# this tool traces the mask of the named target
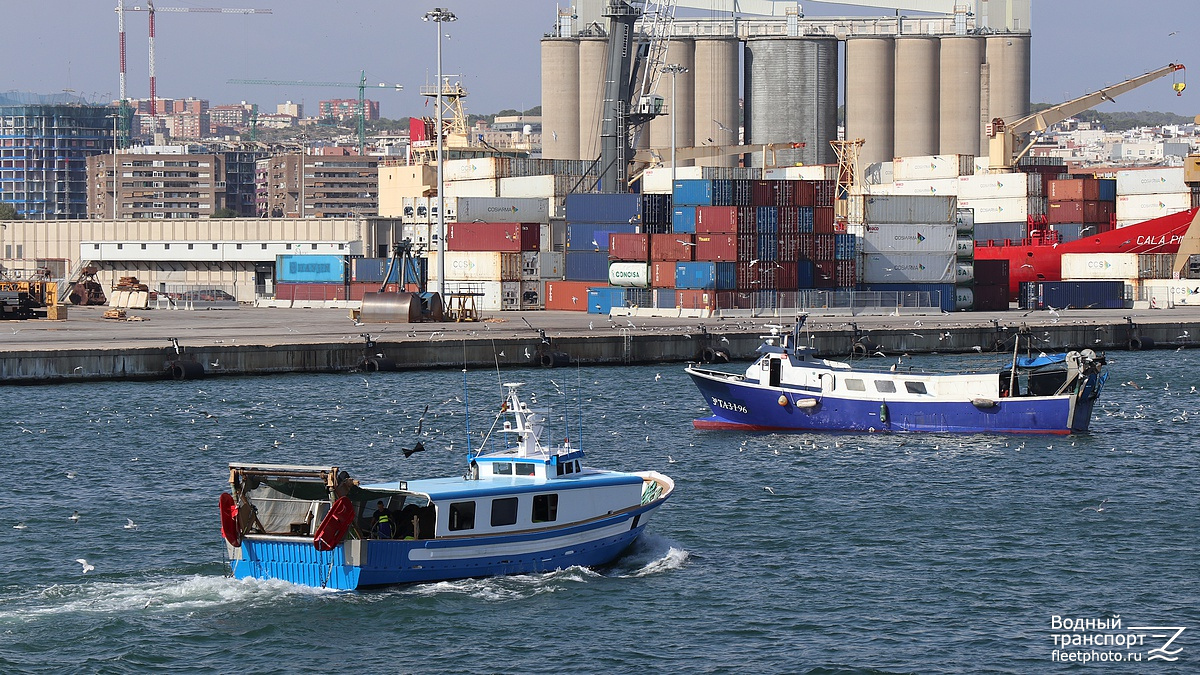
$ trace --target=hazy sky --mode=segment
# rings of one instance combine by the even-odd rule
[[[435,5],[393,0],[160,0],[159,7],[247,7],[272,9],[274,14],[249,16],[157,12],[156,66],[159,96],[207,98],[213,105],[249,100],[270,109],[283,100],[303,101],[313,113],[318,99],[357,96],[357,90],[286,86],[258,87],[225,84],[229,78],[259,78],[357,83],[360,69],[366,69],[369,82],[403,83],[405,92],[373,92],[386,118],[421,113],[424,99],[417,92],[436,72],[436,29],[420,17]],[[1176,61],[1196,67],[1195,88],[1176,98],[1167,77],[1124,96],[1100,110],[1159,110],[1188,115],[1200,114],[1200,3],[1196,0],[1149,0],[1140,4],[1110,0],[1033,0],[1032,99],[1056,103]],[[116,0],[3,0],[4,40],[0,41],[0,89],[52,93],[68,89],[102,102],[118,97]],[[444,26],[443,72],[462,74],[469,110],[481,113],[532,107],[540,103],[539,39],[552,29],[557,5],[545,0],[442,0],[460,19]],[[146,13],[127,11],[128,92],[131,97],[148,96]],[[802,9],[808,16],[852,14],[846,7],[805,1]]]

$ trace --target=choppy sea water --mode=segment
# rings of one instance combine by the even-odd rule
[[[1187,627],[1169,648],[1176,661],[1144,660],[1163,639],[1147,636],[1135,651],[1108,646],[1104,672],[1200,672],[1200,518],[1197,507],[1200,350],[1117,354],[1090,434],[1070,437],[915,435],[743,434],[695,431],[689,422],[706,412],[695,389],[677,366],[543,370],[356,374],[223,378],[192,382],[78,384],[4,389],[0,433],[8,468],[0,510],[0,668],[7,672],[638,672],[956,673],[965,672],[1052,672],[1075,667],[1055,662],[1056,634],[1096,635],[1052,628],[1052,617],[1106,620],[1120,614],[1122,637],[1134,626]],[[228,461],[336,464],[367,480],[461,474],[466,446],[464,394],[475,439],[500,404],[500,381],[526,381],[564,436],[582,435],[593,467],[666,472],[678,488],[633,549],[609,567],[343,593],[227,578],[217,521],[217,495],[227,488]],[[1001,356],[917,358],[919,366],[991,368]],[[426,452],[403,458],[426,403]]]

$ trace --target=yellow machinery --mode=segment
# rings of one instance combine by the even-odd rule
[[[0,281],[0,319],[23,319],[46,317],[46,308],[55,306],[57,298],[57,283],[52,281],[32,280],[17,280],[13,281]]]

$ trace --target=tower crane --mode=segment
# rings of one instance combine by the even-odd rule
[[[149,33],[148,54],[150,115],[152,119],[156,119],[157,113],[155,60],[156,12],[208,13],[245,15],[250,14],[272,14],[272,9],[250,9],[199,7],[155,7],[153,0],[148,0],[145,7],[140,6],[126,7],[123,0],[118,0],[116,11],[118,15],[120,76],[120,94],[123,107],[126,106],[126,45],[124,12],[129,11],[148,13],[148,29]]]
[[[227,84],[287,86],[334,87],[351,87],[358,88],[358,101],[357,130],[359,150],[360,155],[365,154],[365,92],[366,88],[379,89],[388,89],[399,91],[403,90],[403,85],[382,83],[374,84],[367,84],[365,70],[361,74],[359,83],[322,82],[316,81],[292,80],[251,79],[228,79]]]
[[[1164,67],[1023,117],[1009,124],[999,117],[994,119],[986,126],[986,134],[989,138],[989,170],[993,173],[1011,172],[1019,159],[1029,151],[1036,139],[1031,139],[1024,147],[1017,151],[1019,137],[1030,132],[1039,132],[1058,122],[1090,109],[1104,101],[1112,101],[1117,96],[1170,74],[1176,74],[1173,90],[1180,96],[1187,85],[1180,75],[1186,68],[1181,64],[1169,64]]]

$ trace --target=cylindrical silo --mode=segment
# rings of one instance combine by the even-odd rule
[[[747,145],[786,142],[805,143],[803,148],[776,151],[773,156],[775,165],[824,164],[837,162],[829,141],[837,139],[838,65],[838,42],[836,38],[773,37],[751,39],[746,42],[745,63],[745,141]],[[760,167],[763,162],[761,153],[752,153],[750,164]]]
[[[598,159],[600,152],[600,127],[604,97],[607,43],[607,38],[580,38],[579,45],[579,112],[578,121],[579,129],[578,158],[586,160]]]
[[[693,102],[695,98],[695,40],[682,39],[669,41],[664,64],[681,66],[689,70],[685,73],[662,73],[656,92],[664,97],[668,114],[654,119],[650,124],[651,146],[661,155],[664,166],[670,162],[671,130],[674,123],[677,148],[695,146],[695,114]],[[691,166],[694,162],[690,160],[679,160],[679,166]]]
[[[984,38],[968,36],[942,37],[940,48],[940,87],[939,154],[956,154],[979,155],[981,66],[984,60],[985,44]]]
[[[696,146],[715,145],[735,145],[739,143],[740,112],[739,99],[739,41],[735,38],[696,39],[695,53],[694,132]],[[738,160],[733,154],[697,159],[696,166],[735,166]]]
[[[580,137],[579,40],[566,38],[548,38],[541,41],[541,61],[542,157],[549,159],[579,159]]]
[[[935,37],[906,37],[898,37],[895,42],[895,69],[894,154],[898,157],[932,155],[937,154],[939,141],[939,84],[940,76],[939,53],[939,39]]]
[[[847,140],[864,138],[864,144],[860,152],[860,162],[864,165],[877,162],[889,162],[894,158],[895,88],[895,66],[894,39],[887,37],[856,37],[845,40],[845,136]]]
[[[986,61],[989,67],[989,95],[987,119],[999,118],[1012,122],[1028,114],[1030,109],[1030,36],[1026,34],[991,35],[986,40]]]

